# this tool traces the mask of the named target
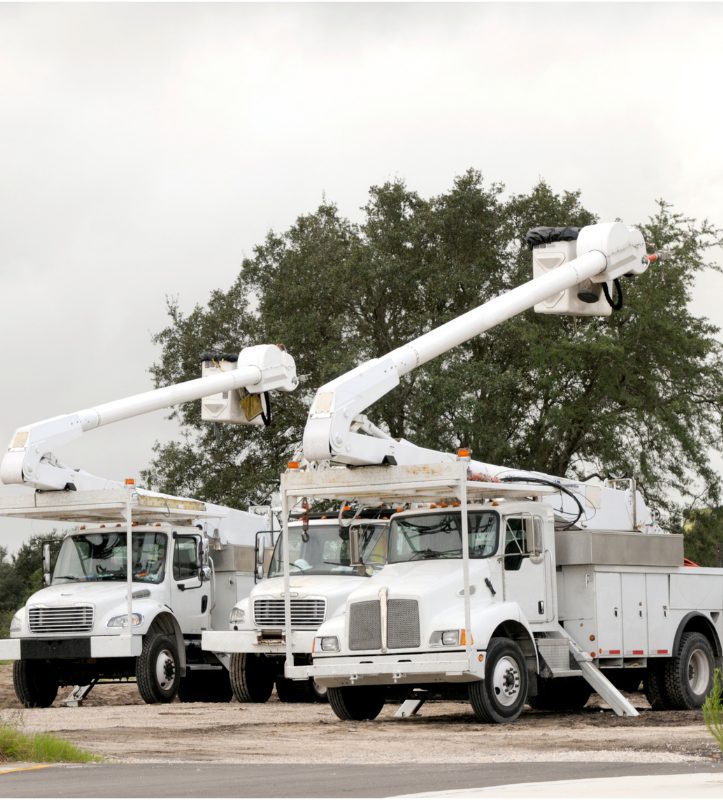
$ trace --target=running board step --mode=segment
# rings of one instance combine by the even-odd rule
[[[582,675],[589,684],[613,710],[619,716],[629,716],[634,717],[640,714],[627,699],[604,675],[593,662],[589,654],[583,651],[561,625],[560,630],[568,642],[570,652],[580,668]]]

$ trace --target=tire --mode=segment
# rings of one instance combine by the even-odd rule
[[[328,689],[327,695],[330,706],[338,718],[345,721],[358,721],[375,719],[384,707],[385,700],[383,687],[373,686],[362,686],[360,687],[333,687]]]
[[[174,699],[178,691],[180,680],[180,663],[175,636],[163,634],[149,634],[144,639],[141,655],[136,659],[136,677],[139,694],[146,704],[169,703]]]
[[[232,653],[230,663],[230,683],[234,697],[241,703],[265,703],[270,698],[274,685],[273,662],[265,657],[250,653]]]
[[[529,683],[525,658],[519,646],[512,640],[505,638],[493,638],[487,649],[484,680],[469,684],[469,699],[477,718],[484,723],[506,723],[514,721],[521,713],[527,698]]]
[[[17,698],[25,708],[46,708],[52,705],[57,695],[59,686],[57,677],[51,664],[45,661],[20,661],[13,662],[13,679],[14,687]]]
[[[187,670],[185,677],[181,678],[178,691],[178,698],[182,702],[229,703],[233,696],[228,670],[224,669],[216,670]]]
[[[533,709],[553,711],[579,711],[585,706],[592,692],[592,687],[582,678],[574,677],[553,679],[537,677],[538,691],[536,695],[528,698],[527,702]]]
[[[304,681],[294,681],[278,676],[276,679],[276,690],[278,698],[281,702],[290,703],[304,703],[327,702],[327,690],[319,686],[311,679]]]
[[[652,664],[650,659],[644,682],[644,693],[653,710],[666,710],[672,708],[671,701],[666,692],[664,676],[664,671],[665,663],[658,663],[662,661],[657,658]]]
[[[667,660],[662,670],[664,685],[664,692],[670,702],[669,708],[676,710],[689,710],[701,708],[712,688],[716,659],[710,642],[703,634],[696,632],[687,632],[681,636],[678,652],[675,656]]]

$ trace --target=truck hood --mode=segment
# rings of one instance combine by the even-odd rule
[[[58,584],[39,590],[29,598],[26,605],[30,606],[39,604],[53,606],[73,605],[77,603],[87,603],[97,606],[101,605],[107,607],[122,603],[127,596],[127,584],[119,582],[94,582]],[[148,584],[134,583],[132,588],[135,596],[142,591],[146,597],[145,590],[153,594]]]
[[[434,586],[435,596],[462,594],[464,585],[462,559],[432,559],[423,561],[388,564],[376,575],[369,579],[350,596],[349,601],[354,602],[377,598],[380,588],[385,587],[389,588],[389,597],[421,597],[430,593],[430,588]],[[470,584],[473,598],[490,593],[485,583],[485,578],[490,578],[491,574],[488,559],[470,560]]]
[[[290,590],[292,598],[323,597],[327,599],[327,618],[343,608],[347,598],[352,592],[373,579],[354,575],[315,575],[311,576],[290,576]],[[265,579],[252,590],[250,597],[252,604],[256,599],[267,598],[283,598],[284,582],[283,576]]]

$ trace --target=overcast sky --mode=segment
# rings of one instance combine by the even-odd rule
[[[0,449],[20,425],[152,388],[147,370],[158,354],[149,339],[166,324],[165,297],[175,296],[185,311],[233,281],[241,261],[272,227],[281,231],[326,197],[355,219],[370,186],[398,176],[426,196],[448,190],[454,176],[473,166],[514,192],[526,192],[542,177],[557,191],[580,188],[584,205],[606,219],[645,220],[661,196],[683,213],[723,225],[723,107],[721,103],[723,5],[536,4],[498,5],[194,5],[0,5],[0,343],[4,374],[0,396]],[[176,429],[159,413],[98,430],[57,452],[65,462],[114,479],[136,474],[148,464],[154,440],[173,438]],[[723,326],[723,278],[712,273],[699,281],[692,310]],[[0,539],[13,549],[34,527],[0,521]]]

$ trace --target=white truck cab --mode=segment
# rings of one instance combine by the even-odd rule
[[[336,513],[306,515],[304,521],[297,519],[289,524],[291,637],[295,664],[310,664],[314,637],[321,624],[344,608],[347,596],[382,568],[386,561],[389,511],[364,511],[352,521],[348,518],[339,520]],[[229,630],[210,630],[203,633],[202,645],[205,650],[230,655],[230,678],[235,697],[241,702],[267,702],[275,685],[278,697],[284,702],[325,701],[327,690],[309,679],[291,680],[284,678],[285,634],[284,568],[279,537],[273,552],[265,579],[258,583],[244,600],[235,605],[229,617]],[[358,564],[351,565],[348,545],[350,532],[360,545],[361,557]]]
[[[73,523],[63,539],[52,574],[46,572],[46,587],[32,595],[12,620],[9,639],[0,640],[0,657],[13,660],[16,695],[26,707],[49,706],[62,685],[84,687],[83,698],[96,682],[136,678],[139,692],[146,703],[170,702],[177,694],[182,700],[229,701],[231,692],[226,666],[200,647],[202,632],[217,625],[226,626],[230,608],[253,587],[257,542],[268,522],[260,516],[202,502],[133,489],[110,489],[60,493],[52,492],[1,498],[0,512],[3,516],[50,519]],[[128,560],[129,518],[131,555]]]

